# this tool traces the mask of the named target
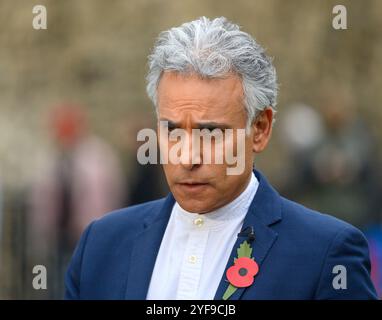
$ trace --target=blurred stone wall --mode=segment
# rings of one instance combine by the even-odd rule
[[[127,126],[139,115],[153,115],[150,103],[145,93],[146,58],[157,34],[162,30],[203,15],[214,17],[223,15],[238,23],[248,32],[254,35],[275,59],[280,85],[279,106],[279,116],[288,111],[284,107],[290,102],[303,101],[316,107],[327,90],[345,92],[360,111],[368,118],[370,126],[380,137],[379,123],[382,117],[381,99],[382,41],[381,37],[382,23],[382,2],[377,0],[357,1],[342,1],[348,12],[348,30],[337,31],[332,28],[332,8],[338,1],[267,0],[249,1],[211,1],[127,0],[105,1],[101,0],[31,1],[21,0],[17,1],[1,0],[0,8],[0,175],[8,184],[22,185],[31,174],[30,170],[48,145],[47,128],[47,112],[55,105],[64,101],[77,102],[87,106],[92,124],[96,131],[118,146],[125,137],[121,126]],[[37,4],[46,5],[48,13],[48,29],[37,31],[32,28],[32,7]],[[261,156],[260,163],[270,174],[273,166],[283,165],[273,155],[278,148],[278,142],[276,138],[271,145],[269,152]]]
[[[50,109],[63,102],[74,102],[86,106],[93,130],[124,153],[126,140],[135,140],[133,127],[155,116],[145,92],[146,60],[158,32],[204,15],[210,17],[225,16],[242,26],[244,30],[254,35],[273,57],[278,73],[280,88],[277,118],[281,118],[288,113],[288,105],[298,102],[309,104],[319,111],[328,97],[336,97],[354,107],[381,144],[382,96],[382,0],[351,1],[323,0],[318,1],[292,0],[230,0],[226,1],[182,0],[34,0],[0,0],[0,181],[5,191],[4,198],[16,203],[51,147],[48,121]],[[6,212],[9,225],[19,225],[19,229],[8,230],[3,236],[4,243],[0,245],[0,298],[25,297],[25,257],[23,246],[17,246],[24,233],[22,215],[17,215],[17,207]],[[257,164],[269,177],[272,182],[277,181],[277,177],[285,168],[282,143],[277,137],[277,121],[274,137],[267,151],[258,158]],[[337,31],[332,28],[332,7],[337,4],[346,5],[348,13],[348,30]],[[32,7],[38,4],[45,5],[48,13],[48,29],[37,31],[32,28]],[[2,247],[11,249],[1,252]]]

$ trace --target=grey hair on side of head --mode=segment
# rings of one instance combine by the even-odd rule
[[[258,44],[254,38],[247,33],[240,30],[239,26],[229,21],[224,16],[211,20],[205,17],[198,19],[160,33],[152,51],[148,58],[147,93],[157,110],[157,89],[162,75],[164,71],[178,72],[184,74],[196,74],[204,78],[222,78],[233,72],[241,78],[244,95],[244,104],[247,114],[247,124],[246,128],[248,132],[257,115],[267,107],[271,107],[276,113],[277,95],[278,89],[276,71],[272,63],[272,59],[266,55],[263,47]]]

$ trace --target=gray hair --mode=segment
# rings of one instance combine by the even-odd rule
[[[157,90],[163,71],[172,71],[187,74],[195,73],[206,78],[221,78],[232,72],[241,77],[244,94],[244,105],[248,116],[247,129],[249,129],[258,113],[269,106],[275,111],[277,96],[277,81],[276,72],[271,59],[265,54],[265,50],[247,33],[241,31],[239,26],[222,17],[211,20],[205,17],[198,19],[160,33],[152,52],[148,57],[149,69],[146,79],[148,96],[157,108]]]

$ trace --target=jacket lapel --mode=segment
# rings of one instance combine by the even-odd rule
[[[256,276],[252,286],[256,286],[256,279],[261,273],[261,265],[276,239],[277,239],[277,232],[270,228],[271,225],[281,220],[281,214],[280,197],[276,191],[271,187],[263,175],[257,171],[254,172],[259,181],[259,186],[255,196],[249,208],[241,230],[244,230],[248,227],[252,226],[254,229],[255,238],[251,244],[252,249],[252,255],[259,266],[259,272]],[[222,299],[224,293],[228,287],[229,283],[226,277],[226,270],[233,265],[235,256],[237,258],[237,250],[242,242],[248,238],[245,236],[243,237],[239,237],[236,241],[227,264],[223,275],[215,295],[216,300]],[[229,299],[232,300],[239,300],[247,288],[238,288],[235,292]]]
[[[171,192],[166,198],[163,206],[158,213],[148,219],[144,223],[144,230],[135,238],[130,260],[130,264],[125,295],[125,299],[132,300],[144,300],[146,297],[156,259],[165,230],[175,201]]]

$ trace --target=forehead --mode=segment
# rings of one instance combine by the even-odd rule
[[[180,121],[182,117],[191,116],[196,119],[216,119],[220,118],[224,119],[242,116],[245,111],[243,105],[243,90],[241,80],[238,76],[233,74],[221,79],[203,79],[196,75],[184,75],[173,72],[165,72],[162,76],[158,88],[158,109],[160,117],[176,117]]]

